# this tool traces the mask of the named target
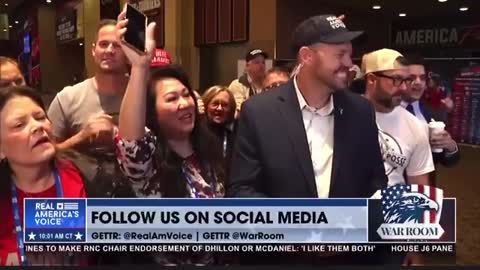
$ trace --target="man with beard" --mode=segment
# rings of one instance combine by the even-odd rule
[[[298,26],[293,35],[292,49],[296,52],[300,67],[297,75],[288,82],[261,95],[253,96],[243,105],[238,127],[236,143],[231,168],[229,195],[236,197],[304,197],[321,198],[344,197],[370,197],[379,189],[385,186],[387,182],[382,162],[374,111],[368,101],[361,97],[343,89],[347,88],[347,73],[352,64],[351,56],[352,50],[351,40],[363,33],[349,31],[343,22],[334,15],[322,15],[309,18]]]
[[[378,141],[378,132],[375,122],[375,112],[367,100],[358,95],[344,90],[347,86],[347,73],[352,64],[351,56],[352,50],[351,40],[363,33],[349,31],[343,22],[334,15],[322,15],[312,17],[301,23],[294,32],[292,48],[297,55],[299,69],[297,74],[285,84],[259,95],[254,96],[247,100],[242,107],[231,165],[230,181],[227,190],[227,195],[235,197],[273,197],[280,198],[291,197],[324,198],[369,197],[387,184]],[[264,257],[247,259],[244,263],[361,264],[379,262],[383,257],[360,254],[330,254],[322,256],[318,254],[285,254],[272,260]]]
[[[61,150],[67,150],[68,155],[77,165],[88,181],[87,186],[87,197],[101,197],[122,196],[118,189],[122,185],[118,184],[124,181],[123,176],[117,167],[117,163],[115,159],[113,133],[115,127],[118,123],[118,117],[121,103],[128,81],[127,70],[128,72],[127,60],[121,48],[120,43],[116,35],[116,20],[102,20],[97,29],[96,40],[92,47],[92,54],[96,67],[95,76],[75,85],[66,87],[55,96],[48,110],[48,116],[52,123],[53,133],[57,142],[57,147]]]
[[[376,111],[377,124],[379,129],[379,139],[389,186],[400,184],[428,184],[428,174],[435,170],[428,135],[428,127],[399,105],[407,89],[412,82],[406,60],[399,52],[389,49],[381,49],[364,55],[362,61],[362,68],[365,75],[366,87],[365,97],[372,102]]]

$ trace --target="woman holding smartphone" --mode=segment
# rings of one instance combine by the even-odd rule
[[[214,198],[223,196],[223,175],[221,150],[212,148],[216,139],[200,121],[195,97],[186,74],[180,67],[171,65],[158,68],[150,75],[149,66],[155,46],[154,31],[154,22],[147,27],[145,44],[146,52],[142,53],[125,43],[121,46],[132,65],[130,79],[121,106],[119,122],[119,130],[116,136],[118,160],[123,171],[130,180],[138,197],[201,198]],[[154,257],[156,262],[165,265],[196,264],[211,264],[215,262],[212,254],[199,253],[185,254],[158,253]],[[118,35],[122,40],[128,26],[124,11],[119,16],[117,25]]]

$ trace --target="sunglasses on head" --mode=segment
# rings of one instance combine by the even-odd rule
[[[286,82],[277,82],[272,84],[271,84],[265,87],[265,91],[266,90],[280,86]]]

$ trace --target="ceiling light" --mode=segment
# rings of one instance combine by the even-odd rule
[[[13,28],[13,26],[11,25],[9,25],[9,28]]]
[[[399,15],[400,17],[404,17],[408,14],[404,13],[400,13]]]
[[[381,8],[381,6],[379,5],[374,5],[372,8],[376,10],[382,9]]]
[[[467,11],[470,9],[467,7],[460,7],[460,9],[458,10],[463,11]]]
[[[8,3],[3,4],[6,6],[8,6]]]
[[[4,27],[3,32],[7,32],[7,29],[5,28]]]
[[[46,0],[47,3],[51,3],[53,1],[49,0]]]
[[[437,0],[440,2],[445,2],[449,0],[447,0]]]
[[[17,20],[16,19],[15,24],[19,24],[19,21]]]
[[[83,43],[79,43],[79,46],[83,46]]]

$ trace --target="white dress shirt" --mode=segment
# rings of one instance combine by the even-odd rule
[[[319,198],[328,198],[330,189],[331,178],[333,158],[333,148],[334,138],[333,134],[334,128],[334,117],[333,113],[334,107],[333,99],[330,95],[330,99],[327,105],[322,108],[318,109],[312,107],[307,104],[297,85],[296,76],[294,79],[294,84],[302,115],[308,142],[315,178],[317,192]]]

